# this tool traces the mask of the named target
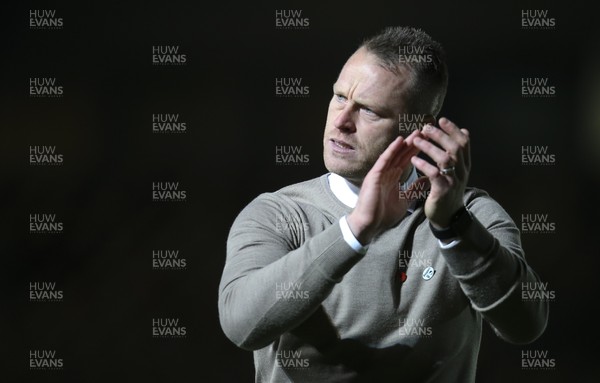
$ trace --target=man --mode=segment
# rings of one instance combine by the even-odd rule
[[[258,196],[239,214],[231,229],[227,246],[227,258],[219,291],[220,321],[225,333],[237,346],[254,351],[257,382],[474,382],[483,318],[503,340],[520,345],[539,338],[546,325],[548,309],[546,302],[521,301],[520,284],[539,280],[525,261],[517,227],[500,205],[479,189],[466,188],[470,167],[469,132],[445,118],[438,119],[439,127],[428,124],[404,137],[398,131],[401,116],[438,116],[447,89],[447,71],[440,45],[421,30],[410,28],[390,28],[363,43],[344,65],[334,86],[324,133],[324,162],[330,174]],[[416,156],[420,151],[433,161]]]

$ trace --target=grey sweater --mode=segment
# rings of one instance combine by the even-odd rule
[[[458,244],[448,249],[442,249],[430,230],[421,205],[396,225],[373,240],[365,255],[358,254],[343,239],[338,219],[352,211],[334,196],[328,185],[327,175],[287,187],[276,192],[261,194],[239,214],[232,226],[227,243],[227,257],[219,290],[219,314],[224,333],[239,347],[254,351],[256,382],[474,382],[483,317],[503,340],[518,344],[531,342],[544,332],[549,308],[545,301],[521,300],[521,284],[538,282],[538,278],[525,261],[517,227],[501,206],[480,189],[467,189],[464,203],[476,218]]]

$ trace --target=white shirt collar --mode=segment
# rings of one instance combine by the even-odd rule
[[[330,173],[328,176],[328,180],[330,189],[337,199],[350,208],[354,208],[356,205],[360,188],[335,173]],[[407,187],[419,178],[414,166],[407,180],[403,185]]]
[[[353,184],[342,177],[334,173],[329,173],[328,178],[330,189],[337,199],[347,206],[353,208],[355,207],[360,189],[359,187]]]

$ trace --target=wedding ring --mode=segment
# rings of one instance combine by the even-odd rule
[[[440,174],[443,175],[447,175],[455,172],[455,167],[453,166],[451,167],[445,168],[440,170]]]

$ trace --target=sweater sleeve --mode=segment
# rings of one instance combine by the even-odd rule
[[[459,282],[463,291],[470,300],[473,308],[481,313],[490,324],[498,336],[511,343],[520,344],[530,343],[542,334],[546,326],[548,315],[548,303],[544,300],[527,300],[522,297],[523,286],[540,286],[538,276],[526,262],[520,240],[519,230],[508,214],[498,203],[481,191],[477,191],[477,198],[471,198],[466,201],[467,206],[474,216],[474,221],[465,232],[457,245],[441,251],[451,271]]]
[[[286,332],[296,327],[312,314],[329,294],[334,286],[363,256],[352,249],[344,239],[337,219],[333,219],[331,224],[318,228],[309,226],[309,221],[302,210],[271,194],[263,194],[253,201],[238,215],[231,228],[227,243],[227,257],[219,289],[219,314],[221,326],[228,338],[241,348],[255,350],[264,347]]]

